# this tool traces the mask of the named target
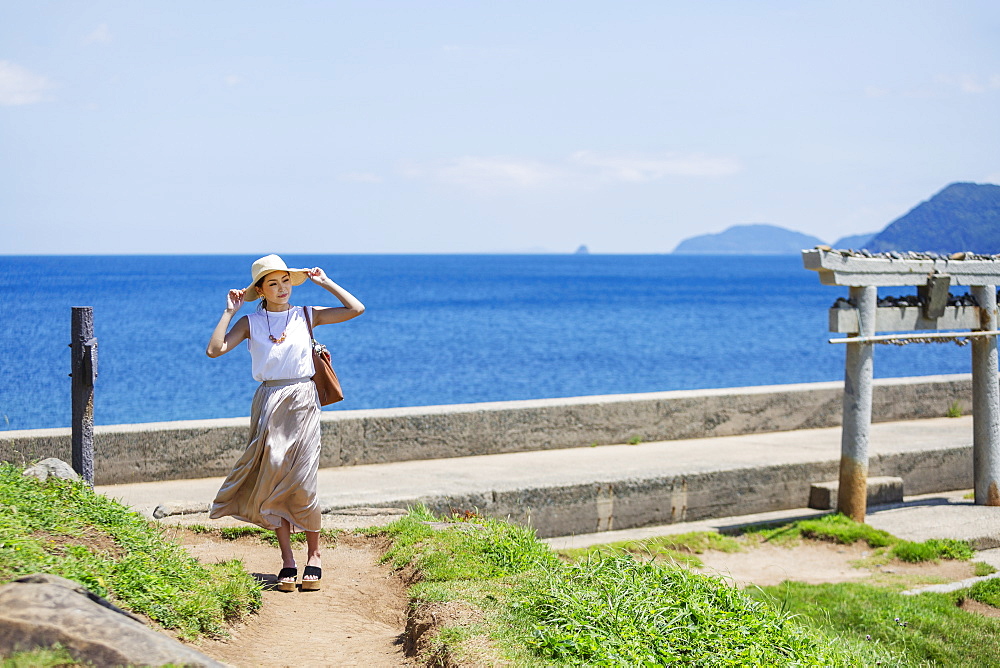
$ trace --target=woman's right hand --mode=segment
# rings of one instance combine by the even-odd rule
[[[227,299],[227,303],[226,312],[235,313],[241,308],[244,303],[244,298],[245,290],[239,289],[232,289],[228,292]]]
[[[213,359],[233,349],[242,341],[249,338],[250,334],[249,325],[247,317],[240,318],[237,322],[228,332],[226,331],[235,314],[243,304],[245,290],[233,289],[227,293],[227,306],[212,334],[205,353]]]

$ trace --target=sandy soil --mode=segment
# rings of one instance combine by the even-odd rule
[[[972,577],[974,568],[970,562],[942,560],[938,563],[911,564],[895,562],[879,567],[857,568],[853,563],[873,555],[873,549],[860,542],[849,546],[816,541],[804,541],[793,547],[785,547],[766,543],[740,552],[728,553],[708,551],[698,556],[705,566],[699,572],[721,575],[732,580],[737,586],[744,587],[748,585],[769,586],[788,580],[814,584],[867,580],[882,581],[893,579],[916,579],[926,582],[950,582]]]
[[[195,645],[200,651],[232,666],[364,666],[368,668],[393,667],[413,665],[404,655],[403,638],[408,600],[404,583],[387,568],[377,563],[382,552],[374,540],[347,535],[339,538],[335,546],[323,547],[323,587],[318,591],[283,592],[269,588],[264,591],[262,610],[231,631],[231,637],[223,641],[202,641]],[[274,584],[280,563],[277,549],[252,537],[231,541],[214,536],[180,531],[178,537],[192,555],[204,562],[222,561],[237,558],[243,560],[246,569],[267,584]],[[296,549],[301,571],[305,559],[304,546]]]
[[[992,618],[1000,618],[1000,609],[984,604],[972,599],[965,599],[960,607],[964,610]]]

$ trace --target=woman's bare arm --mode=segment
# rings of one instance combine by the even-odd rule
[[[212,334],[205,353],[212,358],[218,357],[233,349],[244,340],[249,338],[249,322],[245,316],[239,319],[235,325],[227,331],[232,318],[243,304],[243,290],[232,289],[227,296],[227,306]]]
[[[341,303],[343,307],[315,307],[313,311],[315,315],[313,325],[321,325],[342,322],[361,315],[365,310],[365,306],[349,292],[330,279],[321,268],[315,267],[308,271],[309,278],[315,283],[334,295]]]

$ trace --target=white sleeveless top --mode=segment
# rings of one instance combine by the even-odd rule
[[[250,334],[248,345],[252,359],[252,372],[254,379],[261,382],[269,380],[283,380],[312,377],[315,372],[312,357],[311,343],[303,307],[295,306],[288,311],[274,312],[258,310],[248,315]],[[273,343],[269,337],[272,333],[278,339],[284,331],[285,339],[279,344]]]

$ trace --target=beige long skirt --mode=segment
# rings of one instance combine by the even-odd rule
[[[292,526],[294,531],[318,531],[321,527],[321,514],[317,499],[317,474],[320,451],[320,406],[314,382],[307,378],[287,381],[268,381],[258,387],[253,399],[251,415],[251,431],[248,446],[221,487],[212,506],[210,517],[214,519],[229,516],[269,529],[277,529],[285,518]]]

